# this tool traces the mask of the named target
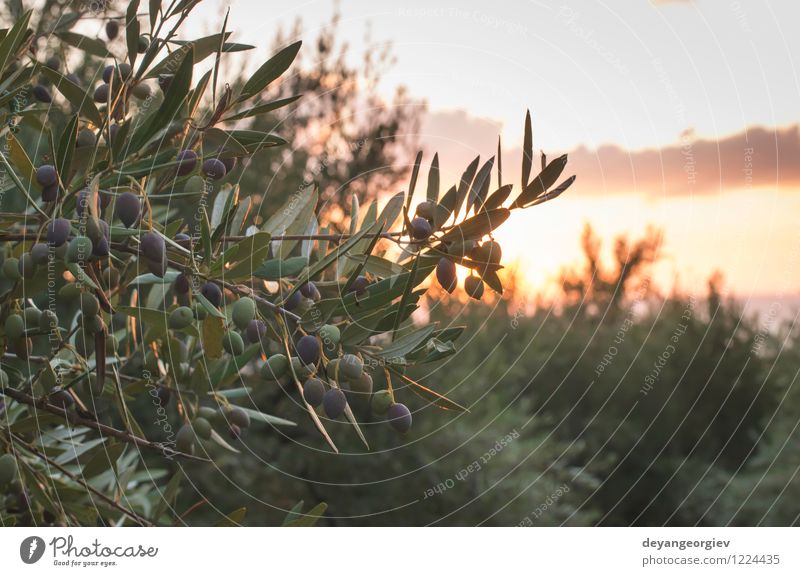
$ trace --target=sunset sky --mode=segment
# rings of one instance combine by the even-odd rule
[[[442,8],[417,0],[398,3],[350,1],[341,4],[341,32],[359,56],[367,28],[375,41],[391,43],[397,60],[382,88],[389,96],[397,84],[407,85],[413,96],[428,101],[420,137],[427,150],[441,154],[445,182],[451,182],[477,153],[488,159],[495,151],[497,133],[504,137],[504,166],[513,182],[512,166],[519,166],[524,114],[529,107],[534,119],[534,146],[550,154],[571,153],[567,172],[579,176],[574,187],[562,199],[514,217],[499,235],[508,255],[519,259],[532,288],[551,288],[560,268],[578,260],[580,231],[588,221],[606,238],[624,232],[639,233],[650,223],[665,230],[664,260],[657,274],[663,287],[677,281],[685,290],[700,291],[713,269],[724,272],[727,288],[742,297],[795,296],[800,288],[800,135],[797,127],[800,84],[794,58],[800,54],[800,5],[795,2],[707,0],[660,2],[629,0],[614,2],[453,2]],[[334,4],[324,1],[286,3],[269,0],[206,0],[191,25],[197,33],[216,31],[210,24],[230,4],[229,28],[238,31],[233,39],[263,47],[279,25],[289,26],[299,15],[305,23],[303,37],[311,40],[330,19]]]

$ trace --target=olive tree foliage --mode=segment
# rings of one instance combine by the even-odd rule
[[[422,185],[422,154],[417,154],[406,192],[395,193],[379,211],[377,200],[362,208],[354,194],[347,231],[333,232],[316,215],[324,182],[295,187],[283,205],[262,214],[258,194],[239,186],[237,173],[258,151],[285,146],[291,136],[240,126],[240,122],[295,103],[291,98],[265,102],[259,98],[291,67],[301,47],[299,42],[283,47],[234,88],[217,81],[229,55],[254,48],[231,41],[226,18],[218,34],[191,40],[180,37],[180,26],[198,2],[187,0],[144,3],[133,1],[120,14],[105,13],[104,36],[87,36],[73,30],[83,15],[61,17],[53,27],[31,29],[32,11],[21,12],[0,34],[0,109],[4,145],[0,159],[2,261],[0,287],[2,340],[0,470],[2,524],[174,524],[190,511],[174,509],[186,461],[213,467],[220,453],[247,454],[247,443],[292,428],[296,423],[251,403],[252,387],[280,387],[303,410],[318,432],[319,448],[338,453],[331,422],[346,422],[368,451],[370,444],[350,406],[359,397],[397,434],[412,434],[413,415],[402,398],[413,393],[442,410],[464,411],[459,403],[407,376],[406,368],[437,362],[455,353],[462,328],[419,323],[411,318],[433,275],[448,293],[457,289],[457,266],[471,270],[463,289],[478,300],[486,288],[502,293],[500,248],[491,235],[511,213],[558,197],[575,178],[558,183],[567,157],[546,162],[534,178],[530,115],[526,121],[521,190],[502,182],[501,156],[470,163],[457,183],[443,192],[435,155]],[[94,85],[85,85],[65,67],[74,51],[84,52],[97,65]],[[292,509],[287,524],[311,523],[325,511],[322,503],[311,510]],[[225,521],[241,523],[245,510],[236,510]],[[197,64],[213,62],[205,74],[196,73]],[[22,208],[6,210],[6,201],[20,201]],[[195,206],[190,218],[180,207]],[[51,57],[53,42],[62,58]]]

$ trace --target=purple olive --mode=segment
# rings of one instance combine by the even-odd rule
[[[54,166],[49,164],[45,164],[36,169],[36,180],[38,184],[44,188],[57,184],[58,180],[57,173]]]
[[[183,176],[192,172],[196,167],[198,158],[196,153],[192,150],[186,149],[179,152],[176,158],[179,163],[177,170],[179,176]]]
[[[56,218],[48,225],[46,237],[49,245],[57,247],[61,246],[66,243],[70,233],[70,224],[69,220],[62,218]]]
[[[397,403],[390,405],[387,416],[390,426],[401,434],[405,434],[410,430],[412,423],[412,416],[410,411],[404,404]]]
[[[130,191],[126,191],[117,198],[116,205],[116,212],[120,220],[128,229],[137,223],[139,219],[141,211],[141,202],[138,196]]]
[[[216,180],[222,179],[226,174],[226,168],[224,163],[220,160],[216,158],[210,158],[205,160],[202,167],[203,174],[207,177]]]

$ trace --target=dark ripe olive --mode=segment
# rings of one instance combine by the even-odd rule
[[[114,40],[117,36],[119,32],[119,23],[115,20],[110,20],[105,24],[105,29],[106,35],[109,40]]]
[[[289,371],[289,359],[283,354],[275,354],[269,357],[262,367],[261,372],[261,376],[266,380],[277,381],[284,377]]]
[[[68,73],[65,77],[67,80],[78,86],[82,85],[81,84],[80,80],[77,75],[73,73]]]
[[[142,54],[142,53],[146,52],[150,44],[149,39],[143,35],[138,37],[137,44],[137,49],[138,53]]]
[[[247,429],[250,425],[250,416],[246,411],[239,407],[232,407],[226,411],[226,417],[229,423],[237,426],[241,429]]]
[[[432,232],[431,225],[425,218],[419,217],[415,217],[411,222],[411,234],[414,239],[421,240],[429,238]]]
[[[256,315],[256,305],[254,300],[248,297],[241,297],[232,305],[232,319],[235,325],[241,330],[246,329],[250,321],[254,319]]]
[[[162,279],[166,274],[167,268],[167,262],[166,257],[159,262],[155,261],[145,258],[144,263],[149,272]]]
[[[192,149],[186,149],[180,151],[177,155],[176,159],[179,163],[177,169],[178,175],[183,176],[192,172],[196,167],[198,159],[197,155]]]
[[[436,268],[436,276],[439,283],[448,293],[452,293],[455,289],[457,285],[456,264],[451,260],[442,256],[439,261]]]
[[[157,81],[159,86],[163,92],[167,92],[175,75],[169,74],[159,74]]]
[[[166,249],[164,240],[160,235],[154,232],[146,232],[141,236],[140,243],[140,250],[144,257],[149,260],[158,263],[166,261]]]
[[[499,264],[502,256],[502,251],[499,243],[490,240],[474,248],[470,253],[470,258],[475,261],[480,263]]]
[[[350,381],[350,387],[351,391],[359,394],[370,395],[372,394],[373,385],[373,381],[371,376],[365,372],[362,372],[361,376],[357,379]]]
[[[323,395],[323,407],[326,415],[331,419],[335,419],[342,415],[347,406],[346,398],[343,392],[337,388],[331,388]]]
[[[161,407],[165,407],[169,404],[171,397],[171,391],[169,388],[162,386],[158,386],[156,392],[156,396],[158,400]]]
[[[135,97],[141,100],[145,100],[151,96],[151,89],[149,84],[142,82],[140,82],[133,86],[132,93]]]
[[[116,288],[119,284],[121,275],[119,269],[109,266],[103,270],[103,281],[107,289],[112,289]]]
[[[434,203],[430,201],[424,201],[417,205],[416,210],[416,215],[428,221],[432,221],[434,219],[435,211],[436,207]]]
[[[82,314],[86,317],[95,316],[99,314],[100,310],[100,305],[97,297],[93,294],[85,292],[80,295],[80,307]]]
[[[169,328],[176,330],[184,329],[192,324],[194,320],[194,315],[190,307],[184,306],[180,306],[171,312],[168,319]]]
[[[248,342],[253,343],[258,343],[266,335],[267,329],[266,324],[262,320],[256,319],[252,319],[248,324],[245,332]]]
[[[101,237],[98,242],[93,245],[92,255],[99,258],[105,257],[110,254],[110,246],[107,237]]]
[[[49,255],[49,247],[44,243],[35,243],[31,249],[31,253],[34,263],[38,265],[44,265],[48,261]]]
[[[114,145],[116,136],[119,131],[120,127],[117,123],[109,125],[108,135],[107,137],[109,145]],[[106,133],[104,131],[104,137],[106,137]]]
[[[111,82],[112,77],[115,71],[115,65],[109,65],[104,68],[102,74],[102,78],[103,82],[107,84]]]
[[[106,208],[111,202],[112,198],[112,194],[108,191],[102,189],[98,191],[98,200],[101,208]]]
[[[82,218],[90,213],[90,204],[92,197],[92,193],[88,189],[84,189],[79,192],[76,198],[76,206],[75,208],[77,218]],[[94,205],[97,209],[98,204]]]
[[[294,291],[283,304],[283,309],[291,311],[297,308],[300,304],[303,297],[299,291]]]
[[[222,291],[218,285],[212,282],[208,282],[203,285],[201,292],[202,294],[213,306],[217,307],[221,306],[223,299],[223,295]]]
[[[325,387],[323,382],[317,378],[310,378],[304,383],[303,390],[303,397],[306,402],[313,407],[317,407],[322,404],[325,393]]]
[[[20,257],[18,263],[18,269],[21,277],[26,279],[30,279],[34,277],[36,273],[37,267],[30,253],[23,253]]]
[[[314,365],[319,361],[320,355],[320,346],[316,336],[307,335],[300,338],[296,346],[297,355],[305,365]]]
[[[465,292],[471,297],[477,300],[481,300],[483,295],[484,291],[483,281],[479,277],[475,276],[470,276],[465,279],[464,286]]]
[[[121,78],[126,79],[131,76],[132,70],[131,65],[126,62],[122,62],[117,66],[117,70]]]
[[[173,287],[177,294],[186,294],[190,291],[191,287],[190,279],[185,273],[181,272],[175,279]]]
[[[363,363],[360,358],[352,354],[344,354],[339,361],[338,371],[340,377],[350,381],[355,381],[362,377],[363,369]]]
[[[234,356],[238,356],[244,353],[245,347],[242,337],[238,332],[230,331],[223,336],[223,348],[230,354]]]
[[[129,229],[138,222],[141,212],[141,202],[138,196],[130,191],[125,191],[117,197],[115,209],[120,221]]]
[[[372,409],[376,414],[381,415],[386,414],[393,402],[392,397],[388,390],[381,390],[374,393],[372,397],[371,404]]]
[[[410,411],[404,404],[396,403],[389,407],[387,415],[388,420],[391,427],[403,435],[410,430],[412,423],[412,416]]]
[[[110,93],[108,84],[100,84],[95,90],[93,96],[94,101],[98,103],[106,103],[109,98],[109,93]]]
[[[57,247],[64,245],[69,237],[70,231],[70,224],[69,220],[62,218],[56,218],[50,222],[47,228],[46,238],[49,245]]]
[[[237,158],[234,157],[230,158],[224,158],[220,159],[224,166],[226,170],[226,174],[232,172],[235,168],[237,164]]]
[[[350,288],[350,292],[354,292],[358,295],[364,294],[366,290],[369,285],[369,282],[366,277],[362,276],[358,276],[353,282]]]
[[[64,390],[60,390],[52,394],[47,398],[49,403],[62,408],[67,409],[71,408],[74,403],[74,400],[72,396],[69,392]]]
[[[56,169],[53,165],[47,164],[37,167],[36,174],[36,180],[39,185],[43,187],[51,186],[57,184],[58,180]]]
[[[91,130],[85,128],[80,130],[77,134],[76,141],[76,147],[79,148],[87,147],[91,147],[95,146],[97,140],[94,132]]]
[[[226,169],[223,162],[216,158],[209,158],[203,162],[202,171],[205,176],[214,180],[222,179],[226,174]]]
[[[54,202],[58,200],[59,192],[59,184],[55,184],[44,188],[43,187],[41,197],[43,202],[49,203]]]
[[[240,428],[236,425],[232,423],[229,427],[228,431],[229,435],[232,440],[236,440],[240,438],[242,432]]]
[[[299,291],[302,295],[315,301],[319,300],[321,296],[316,286],[313,282],[307,282],[300,286]]]
[[[33,89],[33,94],[34,98],[40,102],[45,103],[52,103],[52,97],[49,91],[46,87],[37,84]]]
[[[185,243],[191,240],[191,238],[188,234],[184,233],[177,233],[174,238],[175,241],[181,243]]]
[[[61,66],[61,60],[56,56],[50,56],[45,62],[45,66],[53,70],[59,70]]]

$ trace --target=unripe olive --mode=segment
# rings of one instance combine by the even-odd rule
[[[91,315],[87,316],[81,315],[79,318],[79,323],[87,334],[96,334],[105,328],[105,324],[102,318],[98,315]]]
[[[194,315],[190,307],[184,306],[180,306],[171,312],[168,321],[169,328],[176,330],[181,330],[191,325],[194,320]]]
[[[315,369],[315,365],[308,365],[302,362],[302,360],[298,357],[294,356],[290,358],[291,362],[291,365],[293,369],[296,376],[300,379],[304,379],[310,376],[314,373]]]
[[[126,62],[122,62],[117,66],[117,70],[120,76],[124,79],[129,78],[132,72],[131,65]]]
[[[226,412],[226,417],[229,422],[230,423],[237,426],[241,429],[247,429],[250,425],[250,416],[246,411],[238,407],[231,407]]]
[[[192,454],[194,450],[195,438],[195,432],[189,424],[185,424],[177,431],[175,439],[175,446],[177,451],[189,454]]]
[[[18,314],[11,314],[6,319],[4,327],[7,340],[17,340],[23,336],[25,329],[25,324],[22,316]]]
[[[303,390],[303,396],[305,401],[312,407],[318,407],[323,402],[323,398],[325,394],[325,387],[323,382],[317,378],[310,378],[304,383]]]
[[[373,394],[371,404],[373,412],[379,415],[385,414],[393,403],[392,397],[388,390],[379,390]]]
[[[48,309],[41,312],[39,319],[38,325],[40,331],[44,333],[49,333],[53,332],[58,329],[58,316],[52,311]]]
[[[145,35],[140,35],[137,41],[137,51],[141,54],[147,51],[148,48],[150,44],[149,40]]]
[[[263,321],[259,319],[249,321],[245,332],[248,342],[253,343],[258,343],[266,335],[267,327]]]
[[[360,378],[350,381],[350,387],[351,391],[359,394],[363,394],[368,395],[372,394],[373,386],[373,381],[371,376],[365,372],[362,372]]]
[[[84,317],[96,316],[100,311],[100,306],[97,297],[93,294],[87,292],[80,294],[80,308]]]
[[[421,240],[429,238],[432,232],[431,225],[425,218],[419,217],[415,217],[411,222],[411,235],[414,239]]]
[[[167,92],[175,75],[171,74],[159,74],[157,81],[160,88],[163,92]]]
[[[210,421],[217,419],[220,414],[217,410],[211,407],[207,406],[201,406],[198,410],[198,416],[206,419]]]
[[[13,257],[9,257],[4,260],[2,267],[3,276],[10,280],[14,281],[20,279],[21,275],[19,269],[19,260]]]
[[[202,287],[201,292],[202,294],[213,306],[218,307],[222,304],[223,299],[223,295],[221,290],[219,286],[212,282],[208,282]]]
[[[77,236],[69,242],[66,256],[67,262],[76,263],[85,262],[93,252],[93,244],[91,239],[85,236]]]
[[[232,319],[235,325],[241,330],[246,329],[249,322],[255,318],[256,312],[256,305],[254,300],[248,297],[241,297],[232,305]]]
[[[41,197],[43,202],[48,202],[46,203],[54,202],[58,199],[59,193],[59,188],[58,184],[53,184],[52,186],[48,186],[42,189]]]
[[[335,419],[342,415],[347,406],[346,398],[343,392],[337,388],[331,388],[324,393],[323,400],[323,407],[326,415],[331,419]]]
[[[40,102],[47,103],[52,103],[52,96],[47,88],[38,84],[33,87],[33,94],[34,98]]]
[[[150,85],[144,82],[139,82],[133,87],[132,92],[135,97],[141,100],[144,100],[150,97],[151,93]]]
[[[450,293],[454,291],[457,285],[456,266],[454,262],[448,258],[442,257],[439,261],[436,268],[436,274],[437,280],[443,289]]]
[[[122,223],[128,228],[132,227],[139,220],[141,212],[141,202],[138,196],[130,191],[125,191],[117,197],[115,208],[116,213]]]
[[[21,277],[28,279],[35,277],[37,267],[30,253],[23,253],[20,257],[18,263],[18,269]]]
[[[412,416],[410,411],[404,404],[396,403],[390,406],[388,410],[387,416],[390,426],[401,434],[405,434],[410,430],[412,423]]]
[[[52,246],[58,247],[66,243],[70,233],[70,224],[69,220],[62,218],[56,218],[49,223],[47,230],[46,237],[49,245]]]
[[[185,149],[178,152],[176,159],[179,163],[177,169],[178,175],[183,176],[192,172],[196,167],[198,159],[196,152],[190,149]]]
[[[35,264],[38,266],[46,264],[49,258],[49,249],[46,243],[37,243],[32,246],[31,251],[31,255]]]
[[[212,427],[210,423],[207,419],[200,417],[193,419],[192,425],[195,432],[199,438],[207,440],[210,439],[212,431]]]
[[[284,377],[289,371],[289,360],[284,354],[274,354],[265,362],[261,370],[261,375],[263,379],[277,381]]]
[[[307,335],[300,338],[296,346],[297,355],[305,365],[314,365],[319,361],[320,355],[320,348],[319,343],[316,337],[309,335]]]
[[[109,40],[114,40],[117,36],[119,32],[119,23],[115,20],[110,20],[105,24],[105,29],[106,35]]]
[[[58,295],[60,300],[65,302],[70,303],[76,300],[80,297],[81,293],[80,289],[77,283],[71,282],[66,284],[59,289]]]
[[[77,134],[76,141],[76,147],[80,148],[89,147],[94,147],[96,143],[96,137],[93,131],[85,128],[80,130]]]
[[[223,338],[223,347],[230,355],[237,356],[243,354],[245,349],[243,340],[240,334],[234,331],[228,331]]]
[[[104,283],[108,289],[112,289],[116,288],[119,284],[121,275],[119,269],[110,267],[110,266],[103,270],[103,279]]]
[[[43,187],[51,186],[57,183],[58,179],[54,165],[45,164],[36,169],[36,180],[39,185]]]
[[[369,282],[367,278],[363,276],[358,276],[351,285],[350,290],[352,292],[354,292],[358,295],[362,295],[366,290],[369,285]]]
[[[17,477],[17,467],[15,457],[11,454],[3,454],[0,458],[0,487],[3,487],[13,482]]]
[[[98,103],[106,103],[109,98],[109,84],[101,84],[96,87],[93,96],[94,101]]]
[[[194,175],[187,179],[184,185],[183,191],[185,193],[202,194],[205,189],[205,181],[203,177],[199,175]]]
[[[29,306],[23,310],[23,318],[26,330],[32,330],[38,328],[42,313],[40,310],[32,306]]]
[[[163,238],[158,234],[154,232],[146,232],[141,236],[140,243],[140,250],[144,257],[149,260],[156,263],[160,263],[166,261],[166,247]]]
[[[216,158],[209,158],[203,162],[202,169],[203,174],[207,177],[216,180],[222,179],[226,174],[226,168],[222,161]]]
[[[340,377],[352,382],[359,379],[363,372],[363,363],[360,358],[352,354],[346,354],[341,357],[339,364],[339,373]]]
[[[87,188],[79,192],[76,198],[76,203],[75,210],[77,218],[82,218],[90,213],[90,203],[92,199],[92,194]],[[99,198],[96,198],[95,207],[99,208]]]
[[[467,294],[474,299],[479,300],[482,298],[484,291],[483,281],[479,277],[475,276],[470,276],[465,279],[464,288]]]
[[[340,341],[341,335],[339,328],[334,325],[329,324],[323,326],[318,332],[321,340],[326,351],[331,351],[336,349]]]
[[[40,376],[38,382],[41,388],[44,393],[49,394],[56,386],[58,382],[58,378],[52,368],[48,363],[42,371]]]

